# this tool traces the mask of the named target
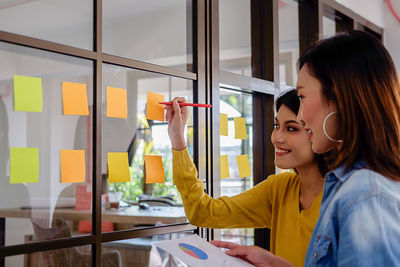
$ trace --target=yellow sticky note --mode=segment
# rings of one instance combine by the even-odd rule
[[[10,147],[10,184],[25,183],[38,183],[39,177],[39,150],[40,149],[36,148],[14,147]]]
[[[85,176],[86,172],[85,165],[85,150],[61,150],[60,154],[61,168],[61,183],[81,183],[85,182]]]
[[[220,135],[223,136],[228,136],[228,115],[223,113],[220,113]]]
[[[220,156],[220,178],[222,179],[230,177],[228,161],[228,159],[227,155],[224,155]]]
[[[146,170],[145,177],[145,182],[146,184],[155,183],[164,183],[165,181],[165,177],[164,170],[162,162],[162,156],[154,155],[145,155],[145,172]]]
[[[131,182],[130,175],[128,157],[128,153],[124,152],[120,153],[116,152],[109,152],[108,155],[108,164],[109,182]]]
[[[42,79],[37,77],[32,77],[15,75],[13,76],[14,90],[14,101],[15,111],[40,112],[42,112],[43,97],[42,86]]]
[[[89,115],[88,103],[87,96],[86,84],[67,82],[63,82],[62,85],[63,103],[63,107],[64,115]]]
[[[147,92],[147,119],[160,121],[164,121],[164,106],[163,104],[159,104],[159,102],[164,102],[164,96],[160,94],[149,92]]]
[[[236,157],[239,171],[239,174],[240,178],[251,176],[251,170],[250,165],[248,160],[248,156],[249,155],[245,154]]]
[[[245,118],[241,117],[236,117],[234,118],[235,132],[235,139],[247,139],[247,133],[245,121]]]
[[[107,117],[123,118],[127,119],[127,91],[128,90],[119,88],[111,87],[107,87]]]

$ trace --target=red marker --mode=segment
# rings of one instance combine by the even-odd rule
[[[210,108],[213,106],[209,104],[190,103],[177,103],[181,106],[186,106],[201,107]],[[172,105],[172,102],[159,102],[159,104],[170,105]]]

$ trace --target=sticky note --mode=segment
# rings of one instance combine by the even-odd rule
[[[235,139],[247,139],[247,133],[245,121],[245,118],[241,117],[236,117],[234,118],[235,132]]]
[[[10,147],[10,184],[25,183],[38,183],[39,177],[39,150],[40,149],[36,148],[14,147]]]
[[[228,136],[228,115],[223,113],[220,113],[220,135],[223,136]]]
[[[61,150],[60,154],[61,164],[61,183],[81,183],[85,182],[85,176],[86,172],[85,165],[85,150]]]
[[[228,159],[227,155],[224,155],[220,156],[220,178],[222,179],[230,177],[228,161]]]
[[[130,175],[128,157],[128,153],[124,152],[121,153],[117,152],[109,152],[108,155],[108,164],[109,182],[131,182]]]
[[[14,101],[15,111],[40,112],[42,112],[43,97],[42,86],[42,79],[37,77],[32,77],[15,75],[13,76],[14,88]]]
[[[164,106],[163,104],[159,104],[159,102],[164,102],[164,96],[160,94],[149,92],[147,92],[147,119],[160,121],[164,121]]]
[[[107,117],[123,118],[127,119],[127,90],[125,89],[111,87],[107,87]]]
[[[63,107],[64,115],[89,115],[89,112],[87,96],[86,84],[67,82],[62,83]]]
[[[145,182],[146,184],[155,183],[164,183],[165,181],[165,177],[164,170],[162,162],[162,156],[156,155],[145,155],[145,172],[146,170],[145,177]]]
[[[236,157],[239,171],[239,174],[240,178],[251,176],[251,170],[250,165],[248,160],[248,156],[249,155],[245,154]]]

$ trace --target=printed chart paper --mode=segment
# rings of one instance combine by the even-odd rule
[[[187,237],[179,239],[158,242],[154,244],[156,246],[164,250],[174,256],[178,258],[185,263],[192,267],[248,267],[252,265],[238,258],[233,257],[225,254],[220,248],[214,246],[208,242],[197,235],[192,235]]]

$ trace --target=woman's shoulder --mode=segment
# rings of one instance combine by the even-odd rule
[[[289,185],[296,184],[300,181],[300,178],[298,174],[292,171],[287,171],[277,174],[270,175],[264,182],[270,184],[271,186],[278,187],[285,187]]]
[[[352,171],[348,177],[344,180],[337,193],[336,199],[338,200],[340,209],[344,213],[351,210],[351,207],[369,205],[376,205],[375,202],[384,203],[396,203],[400,205],[400,182],[386,177],[381,174],[366,168],[360,168]]]

